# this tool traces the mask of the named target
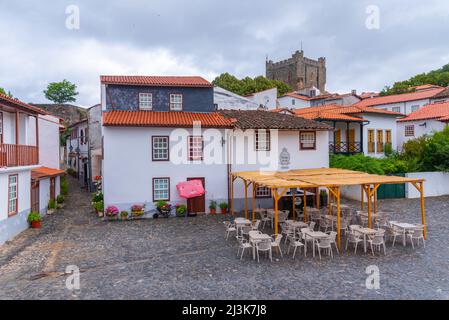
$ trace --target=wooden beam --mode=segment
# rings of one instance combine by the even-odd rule
[[[320,209],[320,195],[319,193],[320,189],[318,188],[316,188],[316,208],[319,209]]]
[[[230,179],[231,177],[231,213],[234,217],[235,216],[234,205],[234,183],[236,178],[231,174]]]
[[[371,186],[369,185],[367,185],[367,189],[366,190],[368,202],[367,204],[368,214],[368,228],[371,228],[372,226],[371,206]]]
[[[304,222],[308,222],[307,207],[307,198],[306,191],[307,190],[303,189],[303,208],[304,218]]]
[[[411,182],[411,183],[420,193],[421,214],[422,219],[422,223],[424,227],[424,231],[423,234],[425,239],[427,239],[427,229],[426,224],[425,209],[424,190],[423,182],[419,182],[415,183],[416,182]]]
[[[39,164],[39,117],[37,114],[35,118],[36,120],[36,139],[37,155],[37,160]]]
[[[244,203],[245,219],[248,219],[248,184],[246,180],[242,180],[244,181],[244,198],[245,196]]]
[[[278,197],[277,188],[272,188],[272,192],[274,199],[274,233],[276,237],[278,234]]]
[[[361,211],[365,210],[364,209],[364,185],[361,185]]]
[[[296,209],[295,203],[296,199],[295,201],[295,192],[292,192],[292,212],[293,220],[296,220],[296,212],[295,207]]]
[[[254,224],[255,218],[255,210],[256,206],[255,202],[256,192],[256,185],[254,182],[252,185],[252,221]]]
[[[341,199],[340,194],[340,187],[338,187],[336,188],[337,198],[337,244],[339,248],[340,251],[341,249],[341,212],[340,203]]]
[[[19,145],[19,122],[20,124],[19,117],[19,113],[16,109],[15,118],[15,144],[18,145]],[[16,161],[17,165],[20,163],[19,158],[19,147],[16,147],[15,158],[16,156]]]

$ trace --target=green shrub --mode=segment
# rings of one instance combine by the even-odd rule
[[[102,201],[98,201],[100,202],[95,202],[93,205],[94,209],[99,212],[104,212],[104,202]]]
[[[37,222],[41,221],[41,217],[39,213],[35,211],[31,211],[28,216],[27,219],[29,223],[36,222]]]
[[[217,202],[215,200],[211,200],[209,205],[209,209],[214,210],[216,210],[217,206]]]
[[[165,201],[161,200],[160,200],[156,202],[156,207],[160,209],[160,208],[165,207],[169,204]]]
[[[226,202],[221,202],[219,205],[220,209],[224,210],[228,208],[228,203]]]
[[[48,209],[56,209],[56,201],[54,199],[50,199],[48,205]]]
[[[65,199],[66,198],[62,195],[58,195],[56,199],[57,203],[60,204],[64,203]]]
[[[68,184],[66,176],[64,175],[65,176],[61,176],[60,181],[61,194],[64,196],[67,196],[68,194]]]
[[[179,216],[184,216],[184,215],[187,211],[187,206],[183,204],[182,204],[176,207],[176,214]]]
[[[102,193],[94,193],[92,196],[92,203],[94,203],[99,202],[104,200],[104,197]]]
[[[372,174],[378,174],[382,175],[389,174],[394,174],[407,172],[408,170],[407,162],[398,158],[394,156],[387,157],[383,158],[375,158],[366,156],[362,154],[359,154],[350,156],[342,155],[332,155],[330,159],[330,167],[364,172]]]

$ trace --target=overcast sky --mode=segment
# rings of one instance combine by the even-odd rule
[[[78,85],[79,95],[77,104],[88,106],[98,103],[100,94],[99,74],[173,75],[201,75],[210,81],[221,72],[229,72],[240,77],[265,74],[265,57],[275,60],[288,58],[303,43],[305,55],[315,59],[323,55],[327,60],[327,90],[333,92],[347,92],[352,89],[363,91],[380,90],[383,86],[419,73],[438,68],[449,62],[449,4],[447,0],[344,1],[254,0],[191,0],[187,1],[153,0],[64,1],[60,0],[0,0],[0,86],[12,92],[14,96],[27,102],[47,102],[42,92],[48,83],[68,79]],[[66,26],[66,8],[70,5],[78,5],[80,12],[80,29],[69,30]],[[366,8],[371,5],[379,7],[379,28],[366,27],[366,22],[373,22]]]

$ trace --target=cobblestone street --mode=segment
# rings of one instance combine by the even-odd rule
[[[65,209],[43,219],[43,228],[39,230],[27,230],[10,242],[0,247],[0,299],[449,299],[449,234],[446,229],[449,224],[449,197],[430,198],[426,199],[428,230],[428,240],[425,248],[403,247],[401,243],[392,248],[391,243],[387,243],[387,256],[366,254],[361,249],[356,253],[345,251],[331,259],[324,256],[322,261],[315,257],[299,255],[294,261],[291,256],[271,262],[263,257],[259,265],[247,255],[242,261],[236,258],[237,246],[235,239],[224,240],[223,216],[205,216],[185,219],[181,218],[119,222],[104,222],[95,216],[90,207],[90,196],[76,187],[70,179],[70,192]],[[398,212],[395,218],[401,221],[420,223],[419,200],[388,200],[379,202],[379,207]],[[77,265],[81,272],[81,290],[69,291],[65,285],[66,279],[65,270],[68,265]],[[365,285],[366,267],[376,264],[380,270],[380,290],[368,290]]]

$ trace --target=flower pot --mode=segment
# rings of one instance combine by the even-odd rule
[[[221,208],[221,214],[224,215],[227,213],[227,209],[223,208],[222,210]]]
[[[50,215],[54,213],[56,209],[47,209],[47,214]]]
[[[31,228],[37,228],[35,229],[40,228],[41,228],[41,221],[32,221],[31,224]]]
[[[210,214],[215,215],[216,213],[216,209],[210,209]]]

